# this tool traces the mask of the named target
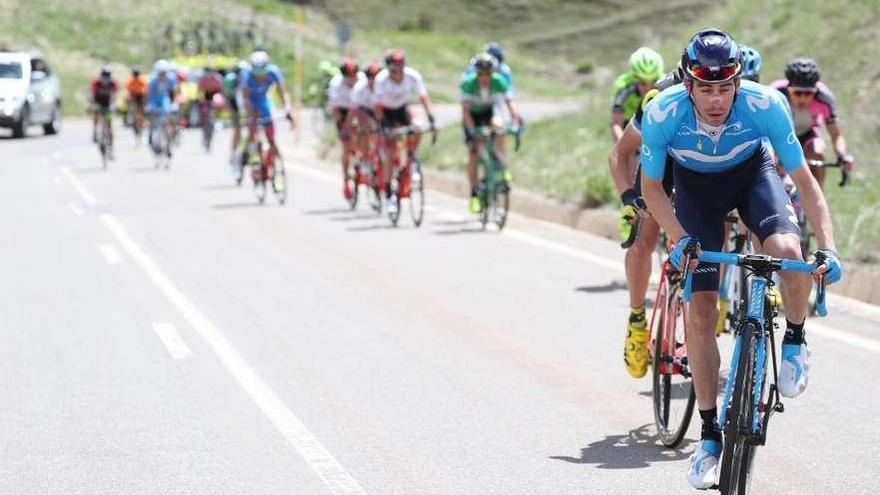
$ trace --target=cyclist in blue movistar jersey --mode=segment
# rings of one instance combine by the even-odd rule
[[[262,126],[273,153],[280,159],[281,155],[276,145],[272,112],[273,107],[268,94],[270,89],[274,85],[283,105],[286,118],[292,122],[291,106],[289,96],[284,83],[284,79],[278,66],[272,64],[269,55],[264,51],[256,51],[250,55],[250,66],[240,72],[240,84],[242,91],[242,97],[247,111],[249,136],[248,141],[253,148],[258,124]],[[246,155],[242,163],[247,163]],[[247,154],[254,150],[246,150]]]
[[[164,60],[159,60],[154,65],[148,86],[146,112],[150,122],[148,140],[152,144],[154,128],[158,118],[164,117],[163,128],[167,139],[171,137],[175,123],[173,118],[166,118],[170,115],[174,115],[179,106],[180,91],[176,76],[170,63]]]
[[[709,29],[698,32],[688,43],[682,61],[686,83],[665,90],[647,106],[642,124],[642,188],[650,212],[675,243],[669,260],[681,268],[687,246],[716,251],[722,246],[724,217],[735,207],[765,253],[780,258],[801,258],[797,219],[762,139],[767,137],[804,198],[804,205],[827,263],[817,270],[817,276],[825,276],[830,284],[842,279],[843,266],[836,252],[828,207],[821,190],[807,167],[787,106],[779,91],[742,79],[742,57],[739,46],[723,31]],[[705,489],[714,484],[722,438],[715,419],[720,358],[714,331],[717,315],[719,273],[717,265],[692,262],[694,298],[688,309],[688,356],[703,425],[700,445],[693,457],[687,478],[695,488]],[[778,380],[779,393],[793,398],[805,390],[808,381],[809,351],[804,340],[804,327],[810,283],[803,275],[788,273],[781,275],[787,327],[782,347],[782,362]],[[667,155],[674,159],[675,209],[663,189],[662,180]]]

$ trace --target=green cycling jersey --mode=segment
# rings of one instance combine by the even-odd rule
[[[469,104],[470,110],[472,114],[483,114],[492,111],[493,105],[496,101],[504,97],[508,91],[509,87],[508,83],[504,76],[496,72],[493,72],[491,81],[488,87],[482,88],[479,83],[477,74],[474,73],[463,78],[460,84],[461,96],[461,102]]]
[[[643,97],[639,94],[637,86],[639,81],[629,70],[618,77],[613,86],[613,93],[612,112],[622,111],[626,122],[630,121],[641,104]]]

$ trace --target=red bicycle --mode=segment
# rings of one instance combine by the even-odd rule
[[[283,205],[287,198],[288,185],[285,166],[281,156],[277,155],[272,149],[265,135],[265,130],[259,125],[256,134],[255,153],[250,153],[251,144],[246,141],[240,162],[242,169],[238,177],[243,177],[244,167],[249,165],[253,167],[251,173],[254,185],[254,193],[261,205],[265,202],[268,186],[270,185],[279,203]]]
[[[374,129],[367,131],[358,131],[369,139],[369,152],[367,156],[363,154],[359,146],[354,146],[351,156],[354,167],[354,184],[352,190],[352,195],[349,201],[350,209],[355,210],[357,206],[361,186],[365,187],[371,209],[381,214],[382,204],[382,193],[384,189],[384,183],[381,171],[381,163],[380,152],[384,142],[380,131]]]
[[[654,302],[651,319],[652,337],[652,345],[648,348],[652,351],[653,397],[653,405],[656,426],[660,440],[667,447],[674,448],[681,442],[686,433],[692,416],[695,403],[695,394],[687,356],[686,319],[682,294],[682,273],[676,269],[666,257],[661,266],[661,276]],[[661,236],[661,242],[665,247],[665,236]]]
[[[412,219],[415,226],[419,228],[424,218],[424,192],[425,188],[421,162],[414,155],[410,164],[402,167],[400,161],[401,153],[397,153],[392,163],[392,171],[398,171],[392,174],[391,185],[392,200],[396,202],[396,211],[388,211],[389,218],[394,228],[398,224],[400,213],[401,199],[408,199]],[[432,132],[432,145],[436,144],[437,133],[434,127],[426,128],[414,125],[400,127],[387,131],[387,135],[394,137],[397,141],[404,136]],[[384,154],[384,145],[381,149]]]

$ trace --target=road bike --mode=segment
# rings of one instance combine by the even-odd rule
[[[114,156],[112,136],[112,114],[111,110],[99,110],[98,121],[96,127],[96,142],[101,158],[102,168],[106,170],[109,162],[113,160]]]
[[[480,178],[476,186],[477,197],[480,201],[479,217],[484,231],[490,219],[495,223],[500,231],[505,226],[508,215],[510,203],[510,187],[511,177],[506,165],[497,152],[496,141],[499,136],[510,135],[515,136],[515,152],[520,149],[522,134],[522,127],[510,125],[500,129],[489,126],[478,126],[474,128],[474,134],[482,143],[478,164]]]
[[[359,131],[358,134],[365,135],[370,142],[368,154],[365,156],[359,146],[354,145],[351,157],[354,167],[354,177],[351,197],[348,201],[352,211],[357,208],[361,187],[365,188],[370,207],[377,213],[381,213],[382,203],[382,193],[385,189],[381,171],[381,159],[380,154],[384,142],[381,131],[375,130],[368,131]]]
[[[401,203],[403,199],[408,199],[412,219],[415,226],[419,228],[424,218],[425,198],[424,194],[425,188],[424,178],[421,163],[414,153],[408,165],[402,166],[399,151],[391,162],[392,172],[390,185],[391,193],[391,200],[397,204],[394,212],[389,209],[388,215],[393,227],[397,227],[400,214]],[[437,133],[434,127],[425,128],[415,125],[409,125],[387,130],[385,134],[395,139],[395,146],[399,146],[397,142],[403,136],[432,132],[432,145],[436,143]],[[381,153],[385,154],[385,148],[383,144]],[[388,159],[383,159],[383,163],[389,163]]]
[[[246,140],[240,163],[242,170],[239,177],[243,176],[243,168],[251,165],[251,175],[254,185],[254,193],[259,203],[264,204],[269,186],[271,188],[279,204],[285,204],[288,196],[288,183],[285,166],[282,157],[273,150],[266,137],[264,128],[258,125],[255,137],[256,141],[252,143]],[[288,119],[291,124],[293,119]]]
[[[171,114],[165,113],[159,113],[154,119],[149,134],[149,142],[151,150],[153,154],[155,168],[159,169],[163,168],[167,170],[170,166],[172,157],[171,143],[171,139],[169,135],[169,124],[167,119],[172,118]]]
[[[697,258],[702,262],[719,263],[742,268],[749,272],[750,287],[742,318],[737,322],[730,370],[723,392],[717,423],[723,434],[723,447],[720,466],[720,479],[718,487],[723,495],[744,495],[749,492],[757,446],[765,445],[770,418],[776,413],[785,412],[777,387],[778,374],[774,330],[778,327],[774,321],[778,313],[778,306],[770,296],[769,289],[774,285],[773,274],[782,271],[812,273],[825,262],[820,252],[815,263],[808,263],[798,260],[780,259],[765,255],[702,251]],[[825,303],[825,278],[820,276],[817,288],[817,306],[820,317],[827,314]],[[683,300],[690,303],[692,287],[692,271],[685,276]],[[685,267],[696,255],[696,245],[691,243],[685,251]],[[767,386],[767,368],[768,354],[772,364],[771,383]]]

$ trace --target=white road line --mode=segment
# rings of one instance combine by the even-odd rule
[[[95,206],[97,202],[94,196],[85,187],[79,179],[75,177],[75,176],[68,167],[62,167],[61,172],[74,187],[83,199],[84,202],[89,206]]]
[[[69,207],[73,214],[77,216],[82,216],[84,215],[84,211],[81,206],[77,203],[69,203]]]
[[[123,248],[212,350],[222,364],[275,426],[331,490],[334,494],[365,494],[366,492],[284,403],[274,390],[267,384],[214,325],[141,248],[130,237],[116,218],[108,214],[101,214],[100,219],[114,235]]]
[[[872,353],[880,354],[880,341],[875,340],[835,329],[824,325],[818,322],[816,318],[808,319],[806,326],[806,331],[808,336],[818,336],[823,339],[832,340],[865,350]]]
[[[102,244],[97,246],[107,261],[111,265],[117,265],[122,263],[123,259],[119,252],[113,245],[106,244]]]
[[[185,359],[191,357],[192,353],[190,349],[177,331],[174,325],[168,322],[153,323],[153,329],[167,349],[172,358],[179,360]]]

